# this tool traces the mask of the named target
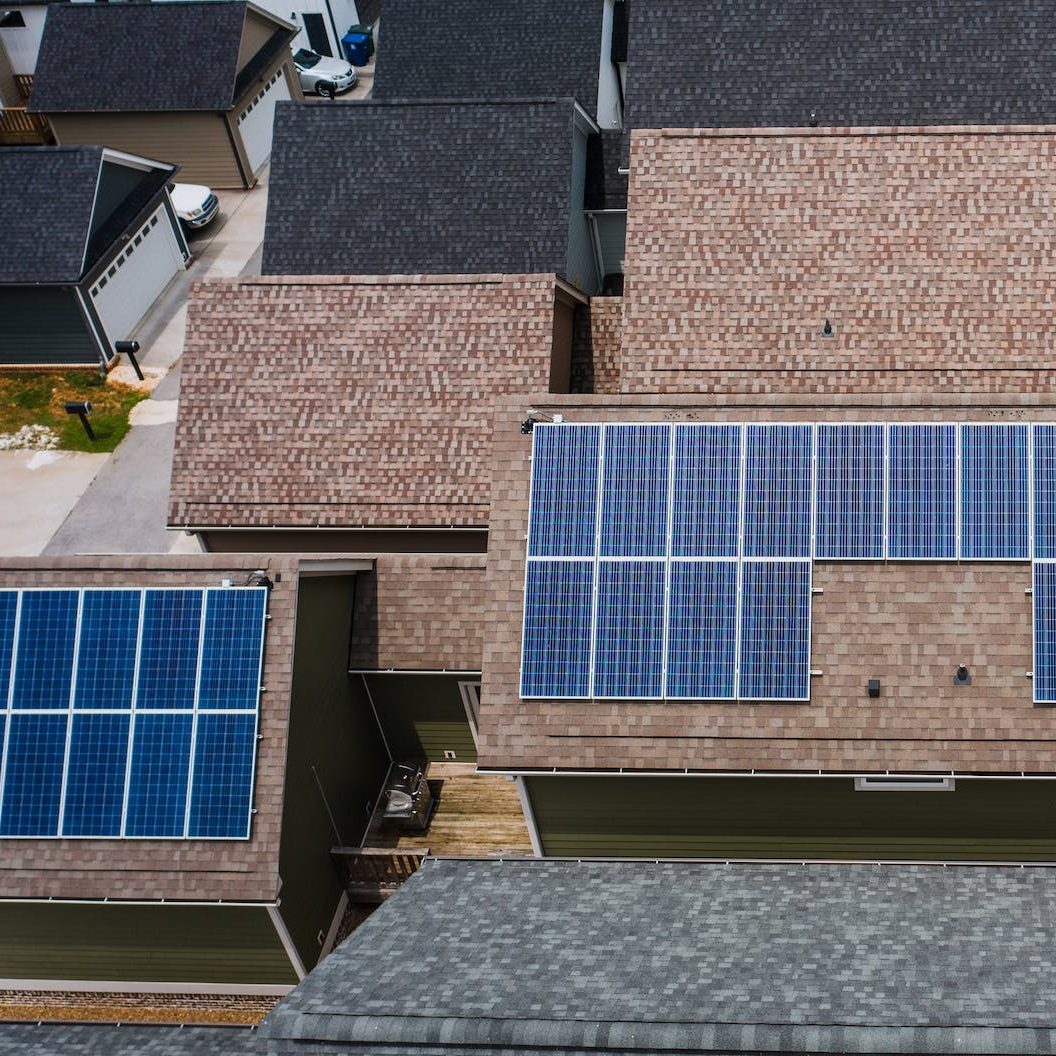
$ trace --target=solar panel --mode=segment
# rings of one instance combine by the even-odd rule
[[[742,601],[739,684],[739,695],[742,699],[809,700],[809,682],[811,567],[809,562],[746,561],[742,566]]]
[[[1033,428],[1033,506],[1034,512],[1033,535],[1033,556],[1037,558],[1056,558],[1056,425],[1037,424]]]
[[[141,592],[132,590],[92,590],[84,594],[80,629],[74,707],[86,709],[131,708],[141,601]]]
[[[600,556],[630,557],[663,556],[667,548],[667,506],[670,430],[668,426],[608,425],[604,429],[600,540]]]
[[[590,561],[537,561],[529,561],[527,566],[522,653],[521,697],[586,697],[589,693],[594,562]]]
[[[538,425],[533,430],[532,476],[530,512],[529,555],[543,557],[593,557],[596,544],[597,496],[599,464],[600,426]]]
[[[740,503],[741,427],[736,425],[681,425],[674,428],[674,468],[672,494],[672,534],[671,553],[673,557],[736,557],[739,551]]]
[[[1029,442],[1027,426],[1015,424],[963,425],[961,437],[961,557],[966,558],[991,559],[1025,559],[1029,557]]]
[[[248,836],[251,800],[253,763],[256,735],[256,717],[252,714],[212,714],[199,714],[194,741],[194,760],[188,834],[192,837],[231,838]]]
[[[888,448],[889,452],[888,553],[892,559],[953,559],[957,557],[956,501],[957,481],[957,427],[953,425],[893,425],[889,426]]]
[[[1033,698],[1035,703],[1056,703],[1056,563],[1047,560],[1035,562],[1032,569],[1033,583],[1032,595],[1033,611]]]
[[[736,691],[737,589],[738,571],[737,561],[676,561],[671,563],[667,654],[666,697],[694,699],[734,698]]]
[[[821,559],[882,559],[884,554],[884,426],[879,424],[818,424],[817,429],[817,473],[815,535],[815,557]]]
[[[813,425],[749,425],[746,429],[746,455],[744,557],[810,557],[813,449]]]
[[[599,563],[593,695],[604,698],[659,698],[662,694],[663,662],[663,637],[665,569],[663,562],[623,561]]]
[[[246,838],[249,828],[267,592],[265,588],[159,589],[137,590],[29,590],[0,592],[0,742],[7,731],[0,771],[0,834],[10,836],[117,837],[121,836]],[[195,762],[191,775],[192,738],[197,730]]]
[[[70,701],[70,682],[73,662],[75,630],[77,624],[78,592],[74,590],[49,590],[23,593],[20,615],[12,704],[15,709],[68,709]]]

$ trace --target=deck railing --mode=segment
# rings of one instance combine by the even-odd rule
[[[0,144],[8,145],[27,144],[41,144],[50,141],[50,128],[45,117],[35,113],[29,113],[22,107],[0,107]]]
[[[331,854],[343,883],[351,899],[367,901],[383,900],[418,870],[423,860],[429,854],[428,850],[402,851],[381,848],[343,847],[333,847]]]

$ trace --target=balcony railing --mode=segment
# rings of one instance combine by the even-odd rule
[[[333,847],[331,854],[349,896],[354,901],[382,901],[418,870],[423,860],[429,854],[428,850],[402,851],[379,848],[367,848]]]

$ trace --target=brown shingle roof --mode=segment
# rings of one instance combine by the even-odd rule
[[[812,616],[811,667],[823,673],[812,678],[809,703],[759,703],[720,701],[522,701],[518,693],[531,443],[519,433],[516,408],[497,416],[493,465],[493,506],[489,540],[479,762],[482,767],[572,769],[842,771],[1051,772],[1056,754],[1056,730],[1051,709],[1032,705],[1030,563],[934,562],[814,562]],[[872,397],[720,397],[705,406],[692,396],[645,400],[631,396],[551,398],[542,408],[572,421],[863,421],[1056,420],[1056,402],[1018,396],[955,399],[941,394],[932,398]],[[955,687],[952,676],[963,662],[974,678],[971,687]],[[881,698],[871,701],[865,690],[870,677],[882,680]]]
[[[1050,296],[1056,279],[1056,141],[1051,128],[965,128],[877,129],[669,130],[633,134],[623,340],[622,392],[845,392],[1008,391],[1010,377],[1016,391],[1056,391],[1056,374],[1051,369],[1056,336]],[[823,336],[825,319],[831,320],[833,336]]]
[[[271,900],[279,893],[278,869],[297,594],[297,559],[239,555],[153,556],[0,559],[0,587],[79,587],[218,586],[223,578],[241,585],[255,569],[266,569],[275,584],[270,596],[266,636],[259,732],[255,776],[251,838],[244,841],[117,839],[0,839],[0,881],[5,897],[62,898]]]
[[[170,523],[196,526],[487,527],[489,502],[489,443],[492,400],[503,395],[544,393],[549,386],[556,282],[553,276],[259,278],[202,283],[194,288],[190,306],[172,480]]]

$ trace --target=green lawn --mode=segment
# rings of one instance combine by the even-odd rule
[[[60,449],[94,452],[108,452],[114,449],[129,430],[128,415],[134,405],[147,397],[146,393],[118,384],[109,384],[95,372],[13,372],[0,374],[0,433],[11,433],[26,425],[48,426],[58,434]],[[95,442],[89,441],[77,416],[65,414],[64,403],[69,400],[87,400],[93,404],[93,412],[89,419],[96,436]]]

